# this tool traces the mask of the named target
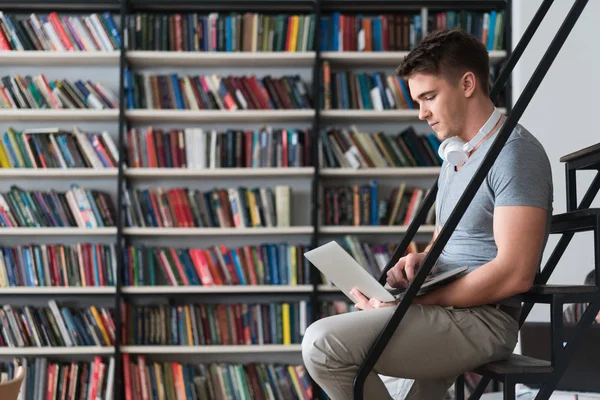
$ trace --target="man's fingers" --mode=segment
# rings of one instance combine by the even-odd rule
[[[399,268],[394,267],[388,271],[388,276],[386,280],[388,284],[392,287],[406,287],[408,284],[403,274],[401,269]]]
[[[416,263],[414,259],[411,259],[407,262],[404,270],[406,275],[407,280],[410,282],[414,279],[415,273],[416,270],[418,266]]]
[[[370,308],[374,308],[369,304],[369,299],[362,294],[357,288],[351,290],[350,294],[354,297],[356,301],[355,308],[362,310]]]

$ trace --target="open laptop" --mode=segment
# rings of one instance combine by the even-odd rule
[[[356,301],[349,292],[356,286],[367,298],[375,298],[384,302],[389,302],[402,296],[406,289],[387,288],[383,286],[343,248],[335,241],[331,241],[307,252],[303,255],[350,299]],[[420,295],[440,285],[446,284],[468,270],[467,266],[436,274],[430,274],[421,287]]]
[[[596,324],[586,329],[570,362],[557,387],[557,390],[591,392],[600,392],[600,325]],[[551,328],[549,322],[525,322],[521,328],[520,334],[521,350],[522,355],[550,361],[551,357]],[[575,326],[565,325],[564,332],[567,340],[572,336]],[[542,385],[526,384],[533,388],[538,388]]]

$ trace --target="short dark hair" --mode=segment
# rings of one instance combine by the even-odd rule
[[[595,270],[593,270],[589,272],[585,279],[584,284],[587,285],[595,285]]]
[[[438,75],[443,75],[451,79],[457,79],[468,71],[472,71],[475,75],[481,88],[485,94],[489,96],[490,76],[489,54],[484,44],[474,36],[459,28],[454,28],[435,31],[427,35],[416,48],[411,51],[403,60],[396,70],[396,74],[406,80],[412,73],[422,73]]]

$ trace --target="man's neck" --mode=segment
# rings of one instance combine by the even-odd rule
[[[458,136],[458,137],[465,142],[469,142],[475,136],[488,120],[492,114],[494,107],[493,103],[489,99],[476,103],[472,104],[472,106],[467,109],[465,124],[462,134]]]

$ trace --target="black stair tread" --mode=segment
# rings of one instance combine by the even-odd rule
[[[535,285],[531,287],[528,293],[541,294],[562,294],[585,293],[597,293],[599,289],[595,286],[591,285]]]
[[[597,154],[600,158],[600,143],[587,147],[566,155],[560,158],[560,162],[571,162],[590,155]]]
[[[550,361],[542,360],[517,354],[513,354],[507,359],[494,362],[482,366],[477,370],[506,375],[511,374],[534,373],[550,373],[553,369]]]
[[[598,216],[600,213],[600,208],[590,208],[568,212],[566,213],[556,214],[552,216],[552,222],[554,223],[567,221],[579,218],[594,216]]]

